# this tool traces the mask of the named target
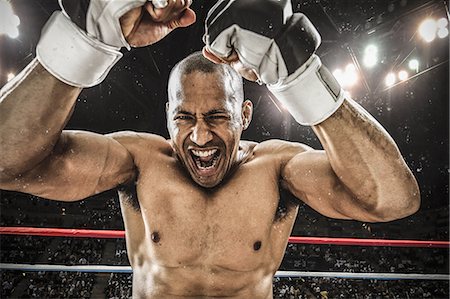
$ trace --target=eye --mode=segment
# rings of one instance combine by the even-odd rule
[[[192,120],[193,118],[192,116],[186,115],[177,115],[179,116],[175,116],[174,120],[184,120],[182,121]]]
[[[230,118],[226,115],[211,115],[207,117],[207,119],[212,121],[223,120],[227,120]]]

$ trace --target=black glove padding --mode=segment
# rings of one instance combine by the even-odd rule
[[[290,0],[221,0],[209,11],[206,21],[206,33],[204,39],[208,51],[221,58],[226,58],[235,51],[244,67],[253,70],[262,83],[266,83],[268,88],[300,124],[313,125],[320,123],[334,113],[344,101],[344,94],[338,83],[326,68],[322,66],[320,58],[314,54],[321,42],[320,35],[305,15],[292,12]]]
[[[300,13],[293,14],[290,1],[286,0],[220,0],[209,12],[205,23],[206,31],[204,40],[209,51],[220,57],[227,57],[235,50],[243,64],[255,71],[263,83],[273,84],[278,82],[280,78],[285,78],[293,73],[303,65],[317,49],[321,42],[320,35],[306,16]]]

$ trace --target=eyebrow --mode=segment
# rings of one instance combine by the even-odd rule
[[[226,110],[222,109],[214,109],[202,114],[205,116],[209,116],[210,115],[223,113],[228,114],[228,112]],[[195,116],[195,114],[191,112],[185,110],[179,109],[181,110],[176,111],[176,114],[183,114]]]
[[[176,114],[181,114],[194,115],[194,114],[188,111],[179,109],[180,110],[176,110],[175,113]]]
[[[202,115],[207,116],[215,114],[224,114],[222,113],[228,114],[228,112],[226,110],[222,109],[214,109],[212,110],[207,112]]]

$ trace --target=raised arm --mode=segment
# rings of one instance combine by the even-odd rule
[[[112,137],[86,132],[62,131],[70,116],[77,98],[83,87],[92,86],[101,82],[115,62],[121,57],[120,48],[124,47],[149,45],[159,40],[177,27],[186,26],[195,21],[195,13],[188,8],[189,1],[171,1],[168,7],[156,10],[150,3],[143,0],[125,1],[116,0],[104,1],[93,0],[83,1],[62,1],[66,14],[55,12],[44,28],[37,49],[38,59],[33,60],[16,78],[5,86],[0,93],[0,188],[30,193],[52,199],[69,200],[81,199],[93,194],[112,188],[134,177],[134,164],[128,150]],[[118,14],[110,10],[129,11],[119,19],[114,19]],[[116,2],[115,5],[105,5],[110,2]],[[73,23],[69,16],[78,23]]]
[[[408,216],[416,212],[420,204],[420,196],[417,182],[408,168],[392,138],[388,134],[367,112],[353,101],[344,101],[337,111],[324,121],[312,127],[326,151],[311,150],[296,154],[287,162],[282,170],[283,183],[294,194],[320,213],[329,217],[373,222],[378,221],[390,221]]]
[[[387,221],[404,217],[413,213],[419,208],[420,198],[417,182],[408,168],[392,138],[364,109],[348,98],[336,80],[314,53],[320,44],[322,38],[307,17],[300,13],[293,13],[290,1],[252,0],[223,0],[209,12],[206,25],[204,56],[217,63],[224,62],[230,64],[247,79],[265,83],[268,88],[300,124],[312,126],[326,151],[307,150],[299,144],[285,143],[277,153],[280,157],[282,182],[289,190],[319,212],[331,217],[369,221]],[[228,3],[225,10],[224,2]]]
[[[39,163],[51,153],[59,138],[62,130],[69,118],[73,110],[76,99],[82,89],[73,87],[61,82],[45,70],[37,60],[33,60],[27,67],[1,90],[0,113],[0,140],[1,144],[0,167],[2,181],[28,171]]]

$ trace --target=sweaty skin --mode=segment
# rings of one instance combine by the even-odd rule
[[[183,100],[170,103],[182,107],[183,114],[201,115],[210,111],[228,111],[216,113],[213,120],[215,127],[209,134],[205,128],[199,128],[200,132],[187,128],[185,123],[178,124],[177,143],[187,142],[197,148],[211,148],[217,144],[222,152],[226,152],[219,141],[229,146],[236,146],[236,153],[232,147],[229,151],[235,155],[230,158],[236,168],[224,167],[224,172],[232,172],[232,176],[219,183],[213,188],[204,188],[196,184],[175,155],[170,142],[154,135],[130,133],[119,134],[114,137],[130,151],[139,174],[136,185],[140,209],[132,208],[131,192],[121,192],[120,196],[127,234],[128,251],[134,273],[133,292],[137,297],[159,298],[169,296],[268,298],[272,297],[272,279],[281,262],[288,238],[298,211],[295,205],[290,206],[288,212],[281,217],[277,211],[280,196],[279,189],[282,156],[277,156],[272,152],[276,144],[282,145],[282,141],[274,141],[258,144],[239,140],[240,135],[233,136],[233,120],[221,120],[220,116],[230,117],[223,87],[218,83],[221,77],[217,74],[203,74],[196,72],[183,78]],[[304,150],[299,146],[298,151]]]
[[[177,131],[172,127],[173,141],[145,133],[124,132],[104,135],[78,131],[61,131],[68,119],[80,90],[66,85],[53,77],[36,62],[25,70],[22,78],[3,89],[0,107],[0,138],[2,146],[0,188],[29,193],[54,200],[75,201],[118,186],[125,228],[128,256],[133,269],[133,297],[140,298],[212,297],[256,298],[272,298],[272,277],[280,264],[297,212],[296,204],[290,205],[280,214],[280,188],[289,191],[325,216],[366,221],[388,221],[410,215],[418,209],[419,202],[417,185],[391,139],[362,109],[348,101],[330,118],[314,128],[328,152],[316,151],[302,144],[273,140],[257,143],[240,141],[240,134],[251,114],[245,101],[238,114],[231,108],[222,76],[197,72],[187,75],[181,85],[181,98],[169,104],[168,116],[177,117],[171,111],[183,105],[183,111],[191,113],[197,120],[188,126],[179,123]],[[213,187],[205,188],[197,183],[181,161],[182,152],[174,152],[174,141],[180,148],[184,141],[199,148],[217,144],[229,158],[224,158],[225,177]],[[213,110],[230,117],[213,126],[205,122],[205,115]]]
[[[281,262],[288,239],[297,214],[297,205],[301,200],[325,216],[364,221],[389,221],[407,216],[418,210],[420,201],[417,184],[392,139],[377,122],[352,100],[346,101],[333,116],[313,128],[326,151],[318,151],[302,144],[278,140],[256,143],[241,140],[241,133],[250,123],[252,111],[251,102],[235,99],[227,77],[217,72],[204,73],[197,71],[181,76],[174,95],[167,107],[168,124],[171,140],[147,133],[123,132],[104,135],[80,131],[63,131],[81,90],[60,82],[34,60],[24,71],[0,91],[0,188],[28,193],[54,200],[76,201],[109,189],[118,188],[122,213],[125,226],[128,257],[133,269],[133,298],[225,297],[238,298],[272,298],[272,279]],[[170,30],[160,24],[153,32],[156,36],[147,41],[146,26],[153,28],[152,22],[136,23],[134,15],[139,17],[143,12],[137,10],[126,16],[124,32],[132,45],[144,45],[160,39]],[[192,11],[186,11],[179,20],[184,26],[195,19]],[[290,192],[297,198],[292,201],[280,200],[280,192]],[[159,12],[162,21],[171,14]]]

